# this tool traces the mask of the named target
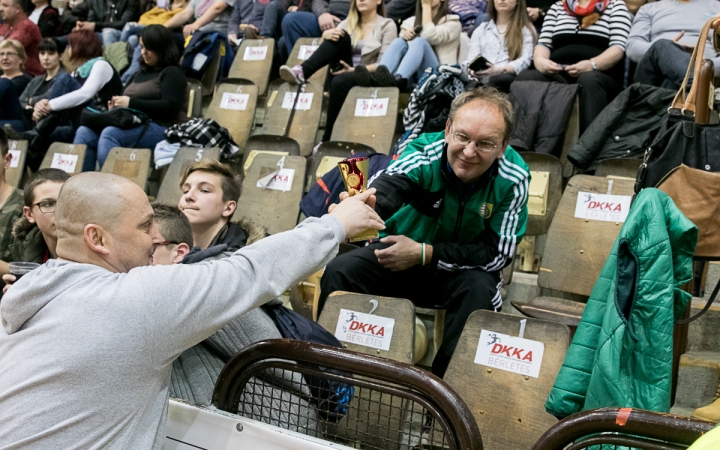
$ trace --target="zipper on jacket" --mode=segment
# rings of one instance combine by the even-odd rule
[[[460,228],[461,228],[462,221],[464,210],[466,204],[466,200],[465,199],[460,202],[457,219],[455,227],[453,234],[453,241],[457,241],[459,237]]]

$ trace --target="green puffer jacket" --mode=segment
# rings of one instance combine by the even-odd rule
[[[644,189],[637,197],[595,285],[576,333],[545,405],[549,413],[561,418],[582,410],[603,407],[629,407],[667,413],[670,408],[674,321],[680,318],[690,298],[690,294],[680,290],[680,286],[692,278],[692,258],[697,240],[697,228],[675,205],[668,195],[656,189]]]

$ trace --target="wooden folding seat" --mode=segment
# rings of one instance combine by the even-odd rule
[[[51,144],[40,166],[40,169],[53,168],[61,169],[72,175],[79,173],[82,171],[86,150],[86,145],[82,144],[56,143]]]
[[[302,197],[306,166],[305,158],[298,156],[282,156],[267,154],[258,154],[254,159],[249,169],[245,175],[242,192],[233,220],[244,218],[249,219],[266,228],[269,234],[273,234],[289,230],[295,227],[299,213],[299,203]],[[258,182],[280,169],[278,163],[283,160],[282,168],[292,170],[292,179],[286,178],[286,191],[258,187]]]
[[[208,67],[204,73],[200,81],[202,89],[202,96],[209,96],[213,94],[220,70],[221,50],[219,46],[214,53],[211,61]]]
[[[248,150],[259,150],[286,151],[290,154],[311,155],[321,116],[323,87],[320,83],[310,82],[299,87],[301,91],[296,104],[294,100],[298,91],[298,86],[287,83],[283,83],[268,101],[261,134],[252,136],[248,140]],[[298,146],[297,153],[291,148]]]
[[[577,95],[573,103],[571,115],[568,121],[560,159],[563,169],[563,178],[571,178],[575,173],[575,169],[573,165],[567,158],[568,153],[571,146],[578,142],[580,137],[579,124],[579,100]]]
[[[237,53],[229,72],[229,78],[241,78],[250,81],[258,87],[258,95],[263,96],[267,89],[274,55],[275,43],[274,39],[270,38],[264,39],[244,39]]]
[[[301,64],[311,56],[324,40],[321,38],[299,38],[296,42],[285,64],[291,67]],[[329,69],[329,66],[324,66],[313,74],[306,82],[319,84],[322,87],[325,83]]]
[[[567,326],[557,323],[482,310],[470,314],[444,377],[445,381],[458,392],[470,409],[480,429],[485,450],[529,449],[557,419],[545,411],[544,404],[562,364],[569,345],[569,331]],[[507,337],[519,338],[522,329],[522,339],[539,342],[513,341]],[[542,346],[542,357],[536,350]],[[504,353],[503,345],[511,347]]]
[[[28,141],[24,140],[8,140],[8,151],[12,158],[9,164],[6,168],[5,174],[7,183],[16,188],[19,188],[24,172],[28,146]]]
[[[355,142],[367,145],[379,153],[387,154],[391,151],[397,118],[399,89],[393,87],[381,88],[353,87],[347,97],[332,130],[331,141],[338,141]]]
[[[535,257],[535,237],[546,234],[559,203],[562,195],[562,163],[553,155],[531,152],[519,152],[522,157],[528,165],[531,172],[531,182],[529,186],[528,205],[528,221],[525,234],[519,246],[521,253],[520,268],[526,272],[537,272],[539,259]]]
[[[636,179],[639,167],[642,162],[642,159],[624,158],[618,158],[616,159],[607,159],[599,162],[595,172],[596,176],[616,178]]]
[[[186,115],[190,118],[195,118],[202,117],[202,84],[197,80],[191,79],[187,79],[187,108]]]
[[[218,147],[207,148],[181,147],[176,154],[166,172],[159,189],[157,197],[157,201],[164,204],[173,205],[177,205],[182,195],[180,183],[182,177],[188,167],[192,164],[204,159],[219,160],[221,151]]]
[[[223,83],[218,86],[207,113],[207,117],[215,120],[222,126],[228,129],[235,142],[241,150],[244,149],[247,140],[252,126],[255,110],[258,90],[257,86],[249,84],[239,84]]]
[[[110,173],[124,177],[134,182],[144,190],[147,183],[152,153],[151,149],[142,149],[124,148],[116,147],[111,150],[101,170],[104,173]]]
[[[592,194],[607,194],[627,196],[633,196],[634,181],[618,179],[618,180],[586,175],[575,175],[569,182],[567,186],[548,230],[544,254],[538,277],[538,287],[589,297],[622,226],[621,222],[601,221],[575,217],[578,196],[582,192],[581,200],[591,201]],[[528,302],[512,301],[514,307],[527,316],[560,322],[570,326],[577,326],[584,311],[585,303],[546,296],[542,296]]]

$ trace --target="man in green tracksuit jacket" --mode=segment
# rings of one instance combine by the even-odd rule
[[[505,96],[492,88],[479,88],[461,95],[454,100],[444,132],[424,134],[409,144],[400,158],[368,182],[377,189],[375,209],[385,221],[386,228],[380,241],[339,256],[328,265],[322,279],[319,306],[321,310],[328,295],[339,290],[411,299],[417,306],[446,308],[446,315],[443,341],[433,362],[433,374],[443,377],[468,316],[477,309],[500,311],[502,304],[500,289],[502,285],[501,270],[509,264],[526,228],[529,170],[522,158],[507,144],[512,131],[512,106]]]

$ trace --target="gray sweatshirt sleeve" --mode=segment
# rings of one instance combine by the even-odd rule
[[[321,218],[309,218],[292,230],[271,236],[241,249],[228,258],[189,265],[159,266],[130,271],[127,275],[129,285],[141,285],[143,294],[138,306],[141,320],[145,320],[146,347],[151,354],[155,367],[167,366],[184,350],[204,340],[233,319],[280,295],[291,286],[323,267],[336,255],[339,244],[346,236],[341,222],[327,214]]]
[[[649,13],[648,5],[643,5],[639,10],[633,21],[628,38],[628,43],[626,53],[630,60],[637,63],[648,50],[651,46],[651,21],[652,19]]]

